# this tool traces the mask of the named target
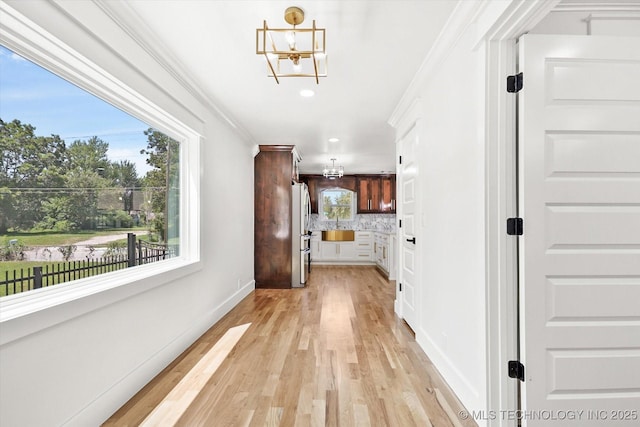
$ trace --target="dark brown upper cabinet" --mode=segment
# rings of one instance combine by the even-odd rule
[[[380,212],[381,198],[380,199],[381,191],[381,177],[377,176],[357,176],[357,213],[375,213]]]
[[[318,213],[318,202],[319,194],[324,190],[328,188],[342,188],[357,192],[357,213],[395,213],[396,209],[395,195],[396,191],[395,187],[396,175],[346,175],[342,178],[338,179],[330,179],[326,178],[321,175],[300,175],[300,180],[306,183],[309,189],[310,197],[311,201],[312,213]]]
[[[381,176],[381,194],[380,211],[384,213],[396,213],[396,178],[394,174],[389,176]]]
[[[322,175],[310,175],[306,174],[304,175],[300,175],[300,181],[306,183],[308,187],[310,195],[312,213],[318,213],[318,202],[319,194],[324,190],[330,188],[344,188],[356,192],[356,180],[355,176],[344,176],[338,179],[332,179],[326,178]]]

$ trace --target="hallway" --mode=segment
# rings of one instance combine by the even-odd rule
[[[306,288],[287,290],[255,290],[108,420],[104,426],[139,425],[229,329],[236,326],[251,323],[248,329],[201,391],[184,411],[176,425],[231,426],[255,425],[292,426],[322,425],[437,426],[474,426],[472,421],[458,421],[457,414],[462,410],[406,326],[393,312],[394,285],[386,280],[372,267],[323,267],[315,267]]]

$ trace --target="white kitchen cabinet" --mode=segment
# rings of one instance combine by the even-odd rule
[[[374,235],[374,231],[356,231],[354,235],[354,241],[343,242],[331,241],[323,241],[321,231],[314,231],[311,241],[311,254],[312,262],[324,264],[351,264],[355,265],[368,264],[370,265],[375,259],[373,255]]]
[[[353,261],[355,258],[355,247],[354,242],[332,242],[322,241],[320,246],[321,248],[321,259],[324,261]]]
[[[390,235],[388,259],[389,267],[388,271],[390,280],[397,280],[397,260],[398,242],[397,235],[393,234]]]
[[[362,262],[370,262],[373,258],[373,233],[368,231],[357,231],[355,234],[355,261]]]
[[[311,258],[312,262],[320,261],[323,260],[321,248],[322,241],[321,236],[321,232],[315,231],[312,235],[310,242],[311,252]]]
[[[389,235],[385,233],[379,233],[377,231],[374,235],[374,258],[377,264],[385,273],[389,274]]]

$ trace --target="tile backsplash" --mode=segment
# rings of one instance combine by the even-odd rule
[[[396,228],[396,214],[356,214],[354,221],[339,221],[339,229],[358,230],[356,231],[364,230],[385,231],[394,232]],[[321,221],[318,214],[311,214],[311,230],[328,230],[336,228],[336,221]]]

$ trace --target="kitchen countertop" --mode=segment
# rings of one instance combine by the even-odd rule
[[[395,230],[387,230],[367,229],[356,229],[353,231],[358,232],[371,232],[385,234],[390,235],[394,235],[398,232]],[[315,235],[320,235],[322,231],[327,231],[325,230],[317,229],[319,230],[311,230],[311,232]]]

